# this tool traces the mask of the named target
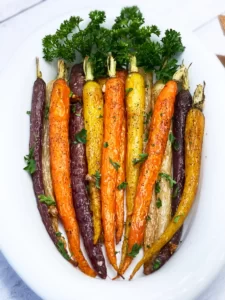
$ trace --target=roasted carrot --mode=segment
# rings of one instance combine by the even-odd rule
[[[43,173],[42,164],[42,144],[43,122],[44,111],[46,94],[46,84],[42,78],[42,74],[40,70],[39,64],[39,60],[40,59],[36,58],[36,71],[37,77],[35,81],[33,86],[32,99],[30,119],[30,131],[29,150],[29,154],[26,156],[24,158],[28,165],[24,168],[32,177],[33,187],[36,198],[38,210],[39,210],[42,221],[48,233],[54,244],[58,247],[58,238],[57,238],[51,214],[49,212],[49,208],[46,202],[41,201],[40,196],[44,194]]]
[[[182,64],[173,77],[173,81],[174,80],[182,83],[182,88],[179,92],[176,97],[174,109],[173,126],[173,135],[171,135],[173,144],[173,182],[172,213],[171,218],[175,214],[180,201],[184,186],[185,176],[185,160],[184,149],[185,145],[184,141],[185,129],[186,117],[188,113],[192,106],[192,97],[189,91],[188,69]],[[182,234],[182,226],[176,233],[170,241],[161,249],[159,253],[154,259],[155,260],[149,262],[149,269],[145,273],[149,274],[161,268],[171,257],[175,252],[180,243],[180,239]]]
[[[147,145],[148,138],[150,125],[151,117],[153,108],[152,104],[153,104],[152,98],[153,80],[153,73],[151,72],[146,72],[143,68],[139,68],[139,73],[143,76],[144,80],[145,88],[145,97],[144,116],[144,127],[143,146],[144,151]]]
[[[69,243],[69,245],[72,255],[78,263],[78,267],[86,274],[92,277],[96,276],[96,272],[92,270],[82,254],[80,247],[80,243],[79,230],[74,209],[71,189],[70,168],[69,139],[69,118],[70,96],[70,90],[65,80],[63,79],[57,79],[53,86],[49,116],[50,128],[49,127],[50,149],[50,157],[52,181],[58,210],[61,219],[65,228]]]
[[[132,56],[131,59],[131,66],[130,71],[131,71],[126,80],[126,84],[125,88],[126,94],[126,103],[127,125],[127,142],[126,165],[126,180],[127,184],[126,195],[126,206],[127,212],[125,230],[124,239],[122,247],[122,253],[120,265],[120,269],[122,269],[127,252],[128,244],[128,238],[130,229],[131,219],[136,191],[137,184],[140,170],[140,164],[134,164],[133,160],[139,157],[139,154],[142,154],[143,150],[144,117],[145,95],[145,88],[144,79],[142,75],[138,73],[138,69],[136,65],[136,57]]]
[[[88,167],[88,174],[96,179],[100,179],[100,170],[102,153],[103,137],[103,97],[102,92],[100,86],[97,82],[93,81],[93,77],[91,64],[88,60],[88,58],[85,58],[84,63],[84,71],[86,75],[86,83],[83,90],[84,116],[84,122],[87,133],[86,153],[87,157]],[[102,232],[101,215],[101,203],[99,186],[96,182],[90,181],[89,185],[90,189],[91,205],[91,209],[93,213],[94,239],[94,244],[97,243]]]
[[[52,219],[53,228],[57,235],[58,243],[58,248],[66,259],[70,261],[72,264],[77,266],[76,262],[69,257],[67,250],[67,244],[65,239],[59,230],[58,225],[58,211],[55,205],[55,200],[53,188],[52,181],[50,166],[50,162],[49,139],[49,110],[51,98],[51,95],[54,83],[56,79],[49,82],[46,87],[46,93],[45,106],[43,122],[42,148],[42,169],[45,199],[42,194],[42,199],[48,201],[53,204],[48,207],[48,209]],[[64,61],[59,59],[58,64],[58,78],[62,78],[64,75]]]
[[[50,166],[50,162],[49,141],[49,110],[51,98],[51,95],[54,83],[56,79],[52,80],[47,84],[46,89],[45,110],[43,124],[42,148],[42,166],[43,180],[45,195],[46,197],[50,197],[53,201],[55,201],[53,188],[52,184],[52,180]],[[48,210],[55,212],[55,216],[52,216],[53,226],[55,231],[58,232],[58,220],[57,215],[58,213],[56,208],[55,205],[51,205]],[[58,78],[62,78],[64,76],[62,72],[64,72],[64,62],[60,59],[58,62]]]
[[[134,256],[131,255],[134,249],[140,249],[143,242],[144,230],[146,223],[146,219],[151,199],[153,188],[160,170],[165,150],[174,109],[174,104],[177,91],[177,84],[173,81],[169,81],[164,88],[157,99],[154,110],[151,123],[148,143],[147,148],[147,154],[148,156],[142,166],[137,188],[137,190],[134,202],[134,206],[129,237],[128,244],[128,251],[123,268],[120,271],[119,275],[123,275],[126,270],[129,266]]]
[[[107,255],[110,262],[116,271],[118,271],[115,250],[115,213],[116,205],[115,201],[118,170],[121,167],[119,163],[119,156],[120,140],[124,114],[124,85],[122,79],[116,77],[116,63],[112,56],[109,56],[108,61],[109,78],[106,83],[105,95],[104,118],[104,143],[106,147],[103,146],[102,156],[101,177],[101,189],[102,211],[102,215],[104,238]]]
[[[193,107],[188,113],[186,121],[185,134],[185,183],[180,203],[177,209],[176,213],[163,234],[153,245],[145,254],[143,258],[136,266],[131,274],[130,279],[131,280],[135,274],[146,261],[151,260],[155,257],[163,246],[170,241],[170,240],[183,224],[191,208],[196,195],[199,181],[201,162],[201,157],[202,147],[204,132],[205,120],[204,116],[202,112],[204,100],[204,89],[202,85],[198,85],[194,95],[193,103]]]
[[[98,78],[97,81],[99,84],[102,90],[103,89],[104,89],[106,81],[107,81],[107,77],[100,77],[102,78]]]
[[[158,213],[157,202],[156,191],[158,190],[158,186],[156,183],[156,185],[153,189],[151,200],[148,213],[145,231],[144,240],[144,251],[147,251],[152,245],[157,238],[158,226]],[[152,89],[151,100],[151,108],[153,112],[155,105],[155,103],[160,93],[164,87],[165,85],[162,81],[158,81],[153,85]],[[144,272],[146,275],[150,273],[151,267],[151,262],[146,262],[144,265]]]
[[[122,238],[124,225],[124,191],[126,190],[126,186],[127,184],[125,180],[125,164],[126,142],[126,120],[125,111],[124,113],[122,127],[120,139],[119,158],[118,164],[119,162],[120,166],[120,169],[119,167],[117,176],[116,203],[116,216],[115,214],[116,220],[116,244],[118,244]],[[116,77],[121,78],[124,84],[124,90],[125,88],[125,83],[127,75],[127,71],[125,70],[120,70],[116,72]]]

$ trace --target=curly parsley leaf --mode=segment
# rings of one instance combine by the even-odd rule
[[[162,49],[162,55],[165,57],[172,57],[178,53],[183,52],[185,49],[184,45],[183,47],[181,36],[180,33],[172,29],[168,29],[165,31],[165,35],[161,40],[163,44]]]

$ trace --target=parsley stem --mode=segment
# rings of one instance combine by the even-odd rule
[[[88,81],[93,81],[94,78],[93,74],[93,70],[91,62],[90,63],[89,58],[90,57],[86,56],[83,63],[83,67],[85,75],[85,80]]]
[[[116,77],[116,62],[112,55],[110,54],[107,59],[108,73],[109,77]]]
[[[181,82],[182,84],[183,91],[184,90],[189,90],[189,86],[188,73],[188,68],[186,68],[186,67],[182,62],[182,64],[179,68],[175,73],[173,76],[173,80],[178,81],[176,82]]]
[[[37,78],[42,78],[42,74],[40,70],[39,58],[37,56],[36,58],[36,74]]]
[[[201,112],[203,109],[205,98],[204,90],[205,88],[205,82],[203,82],[203,85],[199,84],[196,89],[194,93],[193,100],[193,107],[199,109]]]
[[[138,72],[138,70],[136,56],[131,56],[130,61],[130,72],[133,73]]]

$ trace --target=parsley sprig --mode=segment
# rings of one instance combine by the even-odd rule
[[[156,25],[146,26],[143,14],[136,5],[131,7],[126,7],[121,10],[120,15],[116,17],[115,21],[111,29],[105,28],[103,25],[106,19],[105,12],[96,10],[90,12],[89,17],[90,21],[86,27],[82,28],[83,19],[78,16],[73,16],[63,22],[54,34],[45,36],[42,41],[44,57],[47,61],[51,61],[57,58],[62,58],[69,63],[75,61],[77,57],[83,58],[88,55],[93,65],[94,75],[96,77],[106,76],[107,72],[106,59],[109,52],[111,52],[117,62],[117,67],[127,67],[129,62],[130,55],[137,55],[138,66],[144,67],[147,71],[155,71],[157,78],[166,81],[171,78],[178,66],[177,61],[177,55],[184,51],[180,33],[172,29],[167,30],[161,40],[159,39],[160,31]],[[152,39],[152,35],[157,38]]]

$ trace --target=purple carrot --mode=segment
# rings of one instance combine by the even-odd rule
[[[86,134],[84,127],[83,109],[81,101],[76,101],[71,107],[69,130],[70,140],[71,173],[71,185],[74,204],[76,215],[86,251],[94,269],[101,278],[105,279],[107,275],[107,269],[106,271],[105,261],[100,244],[99,243],[95,245],[93,242],[93,235],[94,235],[92,219],[92,214],[90,208],[90,201],[88,195],[86,181],[87,169],[86,154],[85,150]],[[71,78],[77,78],[77,82],[83,86],[84,81],[82,81],[78,76],[83,76],[82,69],[82,64],[72,68],[72,72],[78,72]],[[70,84],[70,90],[74,93],[73,87],[77,85],[73,81],[73,85]]]

